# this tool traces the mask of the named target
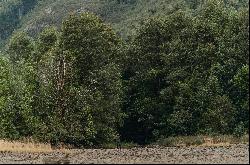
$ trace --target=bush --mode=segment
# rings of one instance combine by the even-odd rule
[[[237,137],[238,138],[239,138],[245,135],[246,134],[246,130],[245,126],[243,122],[240,122],[235,129],[233,135]]]

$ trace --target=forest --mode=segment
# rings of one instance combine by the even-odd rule
[[[157,9],[148,11],[155,16],[150,17],[141,15],[140,23],[132,30],[123,25],[127,22],[135,22],[128,19],[121,22],[116,22],[110,13],[93,11],[73,12],[64,17],[61,23],[35,31],[23,31],[22,18],[32,10],[36,10],[35,5],[43,3],[38,1],[18,0],[7,0],[0,3],[11,6],[8,11],[0,5],[0,39],[2,43],[3,50],[0,54],[0,139],[16,140],[31,138],[40,142],[61,143],[69,144],[80,147],[102,146],[106,144],[115,142],[118,138],[123,142],[130,142],[145,145],[167,137],[204,135],[233,135],[238,137],[249,134],[249,10],[247,1],[225,1],[221,0],[187,1],[185,8],[179,7],[167,13],[162,13]],[[136,9],[135,5],[140,4],[141,0],[108,0],[108,5],[117,4]],[[119,29],[123,26],[127,29],[119,34]],[[102,3],[103,11],[106,4]],[[118,10],[111,11],[117,14]],[[129,12],[133,16],[133,10]]]

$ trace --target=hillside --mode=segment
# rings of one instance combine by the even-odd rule
[[[126,2],[126,3],[115,0],[102,1],[94,0],[84,0],[86,1],[78,0],[58,0],[51,3],[46,1],[46,3],[42,3],[27,17],[23,20],[22,25],[22,29],[27,30],[33,34],[36,33],[45,26],[50,25],[60,25],[63,18],[72,12],[84,12],[88,11],[93,12],[101,17],[106,22],[112,24],[115,29],[123,36],[127,36],[136,25],[143,19],[156,15],[162,15],[170,13],[180,8],[184,9],[188,8],[187,7],[186,3],[182,0],[175,1],[169,0],[166,4],[166,0],[140,0],[134,1],[136,0]]]
[[[62,19],[70,13],[77,12],[84,12],[88,11],[93,12],[101,17],[106,23],[110,23],[113,27],[122,37],[126,38],[135,32],[135,28],[141,21],[153,16],[162,16],[170,14],[179,9],[184,10],[196,9],[203,1],[191,0],[4,0],[0,2],[0,47],[12,33],[15,30],[24,30],[29,32],[33,37],[45,27],[52,25],[60,26]],[[248,4],[248,0],[240,0],[236,1],[232,0],[227,0],[230,6],[238,7],[247,6]]]
[[[146,18],[153,15],[165,14],[170,13],[179,8],[186,8],[186,4],[182,0],[174,1],[170,0],[167,4],[164,0],[135,0],[123,2],[124,1],[110,0],[47,0],[45,1],[41,0],[36,3],[36,5],[29,8],[26,10],[34,9],[31,11],[20,13],[20,9],[22,8],[22,3],[17,0],[10,0],[4,3],[0,9],[0,18],[1,22],[5,22],[5,24],[2,24],[0,30],[0,38],[3,40],[7,39],[10,34],[15,30],[23,30],[28,31],[31,35],[35,35],[42,29],[47,26],[52,25],[60,26],[63,18],[69,14],[73,12],[87,12],[85,11],[93,12],[101,17],[108,23],[111,23],[116,30],[123,36],[127,36],[131,31],[139,22],[142,18]],[[10,19],[2,18],[1,17],[6,17]],[[3,8],[5,9],[3,12]]]

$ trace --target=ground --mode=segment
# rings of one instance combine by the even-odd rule
[[[117,150],[118,149],[97,149],[75,150],[70,150],[63,152],[32,153],[26,153],[8,152],[4,151],[0,152],[0,164],[45,164],[54,163],[61,164],[65,163],[76,164],[137,164],[135,163],[144,164],[249,164],[249,145],[245,144],[236,144],[238,145],[222,146],[224,147],[217,146],[209,147],[205,146],[193,147],[158,147],[156,146],[152,148],[137,148]]]

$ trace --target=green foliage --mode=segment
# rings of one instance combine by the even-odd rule
[[[21,1],[17,0],[11,0],[7,1],[1,1],[0,6],[0,23],[1,21],[0,30],[0,41],[7,38],[15,28],[16,25],[17,27],[18,21],[18,14],[17,16],[18,6],[20,6]]]
[[[241,137],[245,135],[246,134],[246,130],[245,125],[243,122],[240,122],[235,129],[233,134],[235,135],[233,136],[240,137]]]
[[[44,55],[46,53],[52,49],[50,48],[53,48],[57,42],[58,41],[59,33],[55,27],[50,27],[45,29],[39,34],[38,39],[37,47],[39,54],[40,52],[40,56]],[[37,60],[39,61],[39,60],[41,57]]]
[[[33,66],[26,62],[22,60],[15,64],[6,64],[2,63],[1,69],[4,66],[5,74],[2,73],[0,74],[6,77],[1,78],[2,83],[1,84],[1,98],[2,102],[1,111],[0,115],[2,119],[0,123],[1,131],[1,138],[18,139],[22,137],[28,137],[35,131],[37,124],[37,116],[34,117],[32,104],[34,100],[34,93],[35,88],[34,83],[34,71]]]
[[[8,52],[11,62],[1,60],[1,68],[7,69],[1,72],[1,93],[7,93],[1,97],[1,112],[0,114],[3,119],[0,124],[2,129],[1,137],[6,138],[17,139],[23,137],[31,137],[43,141],[49,141],[53,143],[63,142],[81,146],[100,145],[104,143],[108,143],[114,140],[118,128],[121,124],[123,114],[120,109],[122,101],[122,87],[121,76],[119,67],[116,63],[119,59],[119,50],[121,42],[109,26],[105,25],[99,18],[88,13],[80,16],[74,14],[64,21],[61,34],[54,28],[46,28],[39,36],[37,41],[33,42],[31,38],[24,33],[18,33],[11,38],[8,48]]]
[[[19,25],[22,18],[25,15],[32,9],[33,9],[36,4],[37,4],[37,0],[2,0],[0,3],[0,23],[1,21],[0,28],[0,48],[4,42],[12,33],[17,28],[19,28]]]
[[[86,78],[90,76],[91,72],[101,67],[106,65],[116,58],[118,55],[116,50],[119,43],[119,41],[109,26],[103,24],[101,20],[95,16],[91,14],[86,14],[78,16],[76,15],[70,16],[70,18],[63,23],[62,32],[62,42],[63,50],[71,52],[74,57],[76,62],[72,65],[79,69],[75,72],[74,76],[76,76],[76,80],[75,82],[80,84],[84,81],[87,82]]]
[[[2,23],[0,26],[0,47],[5,45],[7,40],[14,30],[18,29],[20,31],[26,30],[33,36],[37,35],[47,26],[55,26],[60,27],[63,18],[70,13],[79,12],[93,12],[103,18],[106,22],[110,23],[117,33],[119,33],[122,37],[127,39],[131,33],[135,35],[135,27],[138,27],[143,20],[153,17],[159,17],[167,15],[179,10],[190,11],[196,13],[196,9],[200,9],[206,1],[202,0],[145,0],[93,0],[89,1],[75,0],[5,0],[0,2],[0,22]],[[248,7],[249,0],[224,0],[228,7],[231,7],[239,9]]]
[[[33,107],[35,86],[34,84],[35,80],[35,73],[34,66],[32,63],[32,55],[34,50],[34,46],[31,39],[25,33],[21,33],[13,36],[9,44],[9,49],[8,49],[10,61],[6,61],[7,65],[3,63],[5,72],[3,79],[3,87],[6,87],[1,89],[3,93],[4,103],[1,109],[1,114],[2,119],[0,124],[1,126],[1,137],[3,138],[18,139],[22,137],[27,137],[32,134],[36,130],[38,122],[37,121],[39,116],[35,116]]]
[[[248,132],[249,130],[249,67],[250,66],[246,65],[244,66],[238,70],[237,74],[234,76],[233,81],[233,87],[235,87],[235,91],[234,95],[235,99],[235,103],[237,106],[238,111],[237,112],[237,117],[238,117],[237,121],[240,121],[244,123],[240,123],[238,124],[236,129],[239,130],[241,128],[245,128]],[[240,128],[239,127],[240,125]]]
[[[249,92],[249,67],[250,66],[246,65],[242,67],[234,77],[234,85],[236,86],[243,91],[245,91],[247,95]]]
[[[188,145],[203,144],[202,138],[192,139],[194,135],[231,134],[240,137],[249,131],[249,19],[248,8],[243,6],[246,2],[233,3],[233,1],[212,0],[206,1],[144,1],[140,0],[126,1],[113,0],[84,2],[79,0],[59,1],[40,1],[32,13],[27,12],[35,6],[36,1],[19,1],[7,1],[6,6],[20,9],[20,4],[24,9],[23,14],[28,16],[23,18],[18,18],[15,27],[22,21],[23,25],[28,21],[28,17],[35,18],[29,23],[35,26],[27,28],[27,32],[17,32],[12,35],[7,46],[7,57],[0,56],[0,138],[14,139],[31,138],[55,144],[61,142],[82,146],[112,147],[119,133],[123,142],[147,144],[164,138],[163,145],[172,145],[177,142],[171,137],[182,136],[191,136],[184,143]],[[61,20],[66,12],[53,12],[60,11],[68,5],[67,11],[78,10],[65,18],[61,26]],[[89,8],[113,25],[108,25],[99,17],[89,12],[83,12]],[[4,12],[0,7],[0,21],[5,19],[5,15],[9,13],[8,8]],[[6,26],[13,23],[7,21],[0,28],[5,32]],[[37,27],[42,22],[46,25],[56,25],[52,27]],[[77,10],[79,4],[85,4],[86,9]],[[3,35],[5,39],[12,33],[14,28]],[[124,41],[116,35],[116,30],[124,37]],[[140,24],[140,28],[135,32],[134,27]],[[124,143],[124,147],[130,147],[130,143]],[[36,15],[42,8],[45,12]],[[49,12],[52,17],[45,17]],[[51,8],[46,7],[51,2]],[[36,38],[31,37],[39,33]],[[141,24],[142,19],[147,20]],[[0,31],[1,38],[3,33]]]
[[[250,111],[238,106],[244,104],[246,109],[249,101],[245,96],[248,96],[247,69],[240,71],[242,64],[247,64],[249,59],[248,40],[248,28],[249,26],[244,13],[226,7],[222,1],[208,1],[200,11],[194,16],[184,12],[177,12],[170,15],[163,19],[152,19],[144,24],[140,29],[133,42],[129,51],[129,65],[124,72],[130,73],[125,79],[128,85],[127,94],[127,103],[123,110],[129,115],[121,132],[125,139],[129,139],[141,143],[148,143],[162,136],[190,135],[215,133],[220,134],[231,134],[239,121],[244,121],[247,128],[248,115],[246,113]],[[245,82],[240,86],[245,86],[243,100],[244,103],[236,103],[241,95],[231,82],[232,78],[236,81],[236,74],[240,77],[244,77],[244,80],[238,80]],[[236,42],[236,38],[242,40]],[[236,31],[235,23],[238,26]],[[226,70],[221,72],[220,69]]]
[[[89,116],[93,126],[95,138],[91,137],[94,144],[101,144],[104,142],[108,142],[113,139],[117,128],[120,124],[122,115],[120,109],[122,93],[122,87],[119,67],[114,63],[119,57],[118,51],[120,44],[119,40],[109,26],[105,25],[100,19],[92,14],[87,13],[80,15],[73,15],[63,22],[61,42],[59,48],[65,52],[68,52],[72,56],[67,58],[71,64],[71,73],[66,81],[70,81],[67,85],[70,91],[74,92],[72,94],[77,96],[75,102],[72,100],[70,108],[72,108],[83,113],[85,112],[89,112]],[[70,107],[63,107],[67,109]]]
[[[29,61],[32,60],[33,56],[34,49],[34,45],[32,40],[27,34],[23,33],[18,33],[14,35],[13,36],[10,40],[8,47],[8,53],[12,62],[15,62],[23,60]]]

